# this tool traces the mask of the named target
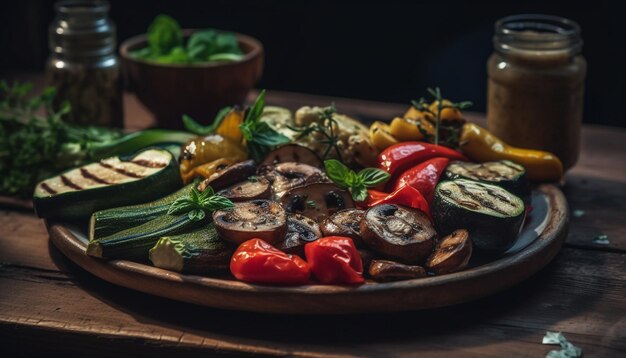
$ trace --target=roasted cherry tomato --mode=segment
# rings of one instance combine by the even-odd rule
[[[445,170],[449,162],[449,159],[444,157],[439,157],[430,159],[407,170],[403,173],[391,184],[394,191],[406,185],[409,185],[420,191],[423,196],[431,203],[433,198],[434,190],[441,176]]]
[[[391,193],[387,193],[373,190],[368,190],[369,197],[362,205],[369,208],[381,204],[395,204],[418,209],[424,212],[430,217],[430,213],[429,204],[420,191],[409,185],[404,185]]]
[[[350,284],[352,285],[364,283],[362,260],[351,238],[339,236],[331,236],[322,238],[305,245],[305,253],[307,261],[315,278],[324,284]]]
[[[453,149],[443,146],[422,142],[401,142],[387,148],[380,153],[378,157],[379,168],[384,170],[391,174],[392,178],[400,174],[404,171],[434,157],[444,157],[453,160],[469,161],[464,155]]]
[[[300,285],[308,283],[311,271],[308,264],[298,256],[289,255],[275,248],[266,242],[260,239],[252,239],[242,243],[232,256],[230,264],[230,269],[233,275],[238,279],[245,282],[265,284],[294,285]]]

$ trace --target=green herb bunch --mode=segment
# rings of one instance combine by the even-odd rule
[[[234,33],[218,31],[214,29],[206,29],[194,32],[184,44],[183,34],[180,26],[176,20],[167,15],[161,14],[156,17],[148,28],[148,46],[130,53],[133,57],[166,64],[184,64],[214,61],[237,61],[243,58],[243,53],[239,47],[237,39]]]
[[[435,144],[439,144],[451,147],[457,147],[460,138],[463,122],[452,121],[448,124],[444,124],[441,119],[442,111],[447,108],[462,110],[471,107],[473,103],[469,101],[455,102],[445,101],[438,86],[435,89],[427,88],[428,93],[432,96],[437,108],[433,111],[427,100],[422,97],[411,102],[413,107],[420,111],[429,113],[433,118],[427,116],[424,118],[432,123],[435,128],[434,135],[425,129],[419,121],[417,124],[418,128],[426,140]]]
[[[58,111],[53,110],[52,102],[56,92],[54,88],[46,88],[40,96],[29,96],[33,88],[32,84],[15,82],[11,85],[4,81],[0,81],[0,172],[2,173],[0,181],[0,193],[4,195],[16,195],[29,196],[37,182],[60,171],[83,163],[93,157],[98,143],[113,141],[121,136],[120,131],[91,126],[76,126],[65,123],[61,118],[70,111],[70,106],[67,102],[63,103]]]
[[[215,193],[212,187],[207,186],[205,190],[201,192],[194,186],[189,194],[189,195],[179,198],[171,204],[168,210],[168,215],[180,215],[186,213],[191,221],[199,221],[204,219],[207,215],[217,210],[231,208],[235,205],[227,198]]]
[[[363,169],[357,173],[349,168],[339,161],[334,159],[324,161],[325,170],[328,176],[334,183],[343,188],[347,188],[355,201],[360,202],[366,200],[368,196],[367,188],[375,187],[385,182],[390,178],[390,174],[382,170],[374,168],[367,168]]]
[[[318,117],[318,120],[312,122],[303,128],[289,127],[292,130],[299,133],[299,134],[296,140],[300,140],[316,132],[320,137],[319,142],[327,146],[326,147],[322,156],[322,160],[326,160],[333,149],[337,158],[342,162],[342,158],[340,146],[341,144],[337,128],[338,127],[337,122],[333,117],[337,111],[334,102],[328,107],[323,108]]]

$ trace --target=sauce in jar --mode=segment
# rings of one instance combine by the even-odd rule
[[[488,106],[487,111],[488,127],[491,132],[511,145],[548,151],[558,156],[563,163],[565,169],[571,168],[577,161],[579,152],[586,61],[581,54],[582,42],[579,25],[569,20],[545,15],[518,15],[501,19],[496,24],[496,33],[494,37],[494,52],[490,57],[487,64],[488,79]]]

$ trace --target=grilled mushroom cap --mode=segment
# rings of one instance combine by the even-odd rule
[[[343,209],[326,218],[321,222],[320,227],[324,236],[343,236],[352,238],[356,246],[362,246],[362,241],[360,233],[360,223],[365,212],[363,210],[355,209]]]
[[[300,256],[304,256],[304,246],[309,242],[315,241],[320,238],[322,234],[318,225],[314,220],[296,213],[297,214],[288,214],[287,223],[287,232],[284,239],[275,246],[286,253],[295,254]]]
[[[354,203],[349,193],[333,184],[327,183],[316,183],[292,189],[281,198],[281,202],[286,211],[292,213],[299,213],[318,222],[340,210],[348,208],[354,208]]]
[[[285,162],[294,162],[311,165],[311,166],[319,168],[323,167],[323,163],[319,156],[309,148],[296,144],[289,144],[281,146],[281,147],[270,152],[260,164],[260,166],[267,165],[273,165]]]
[[[262,177],[254,177],[226,188],[217,193],[227,198],[234,202],[254,200],[255,199],[271,199],[271,186],[268,180]]]
[[[472,244],[467,230],[461,229],[453,232],[449,235],[438,241],[434,250],[426,262],[426,267],[431,271],[437,274],[442,274],[455,272],[464,269],[467,265],[472,254]]]
[[[375,251],[387,257],[395,259],[404,263],[412,263],[423,262],[431,252],[436,232],[426,214],[419,210],[393,204],[380,204],[367,210],[360,224],[361,236],[366,245]]]
[[[372,279],[376,281],[383,282],[396,281],[403,280],[426,277],[427,273],[423,267],[414,265],[407,265],[392,261],[384,260],[372,260],[368,272]]]
[[[251,201],[234,203],[235,207],[231,209],[224,209],[213,212],[213,218],[214,224],[218,233],[221,238],[232,243],[239,244],[253,238],[259,238],[271,243],[277,242],[283,238],[287,228],[287,224],[286,213],[279,203],[267,200],[253,200]]]
[[[279,199],[288,191],[294,188],[313,183],[330,182],[324,171],[320,169],[307,164],[292,162],[284,162],[273,165],[260,166],[257,172],[259,176],[267,178],[271,183],[275,198]]]
[[[204,191],[208,185],[210,186],[216,191],[223,189],[234,183],[240,182],[255,174],[256,170],[256,163],[252,160],[247,160],[242,162],[231,165],[222,170],[215,173],[208,178],[202,181],[198,186],[198,191]]]

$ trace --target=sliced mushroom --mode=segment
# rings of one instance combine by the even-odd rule
[[[288,192],[281,198],[281,202],[286,211],[290,213],[299,213],[318,222],[340,210],[350,208],[354,208],[354,203],[348,191],[342,189],[331,183],[315,183],[293,189]]]
[[[330,182],[324,171],[320,169],[307,164],[292,162],[284,162],[273,165],[267,165],[259,167],[258,171],[258,176],[262,176],[268,179],[271,183],[274,195],[276,199],[280,199],[286,192],[294,188],[313,183]]]
[[[467,230],[461,229],[453,232],[449,235],[438,241],[433,252],[426,262],[426,267],[431,271],[437,274],[443,274],[450,273],[462,270],[466,267],[472,254],[472,244]]]
[[[289,214],[287,220],[287,232],[283,241],[282,241],[275,245],[279,249],[287,253],[298,255],[304,257],[304,247],[307,243],[319,239],[322,235],[321,231],[318,225],[314,220],[299,214]]]
[[[362,241],[360,233],[360,223],[364,214],[364,210],[354,209],[343,209],[326,218],[321,222],[320,227],[325,237],[326,236],[343,236],[352,238],[356,246],[362,246]]]
[[[393,261],[383,260],[372,260],[368,270],[369,274],[374,281],[384,282],[404,280],[426,277],[427,273],[423,267],[414,265],[407,265]]]
[[[218,233],[221,238],[232,243],[239,244],[253,238],[259,238],[271,243],[275,243],[284,238],[287,227],[286,213],[279,203],[267,200],[253,200],[251,201],[234,203],[234,208],[218,210],[213,213],[213,218],[214,224]]]
[[[198,186],[198,191],[204,191],[208,185],[210,186],[216,191],[223,189],[234,183],[240,182],[255,174],[256,170],[256,163],[252,160],[248,160],[234,164],[216,172],[206,179],[201,182]]]
[[[226,188],[218,192],[218,194],[223,196],[234,202],[247,201],[257,199],[271,199],[271,186],[268,180],[262,177],[251,177],[244,181]]]
[[[423,262],[428,256],[432,249],[436,232],[426,214],[419,210],[393,204],[380,204],[367,210],[360,224],[360,231],[362,239],[369,248],[387,257],[406,263],[414,263]]]
[[[314,167],[321,168],[323,167],[323,163],[319,156],[309,148],[296,144],[287,144],[270,152],[260,164],[261,166],[266,165],[273,165],[285,162],[293,162],[310,165]]]
[[[369,266],[370,266],[376,256],[375,253],[370,250],[363,248],[362,248],[357,249],[357,250],[362,260],[364,271],[367,271]]]

